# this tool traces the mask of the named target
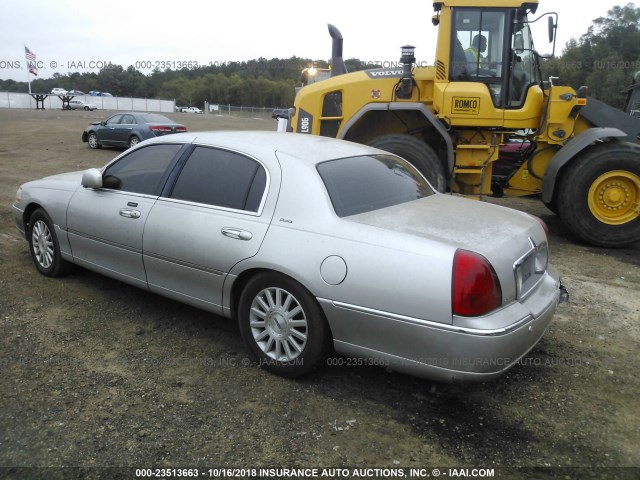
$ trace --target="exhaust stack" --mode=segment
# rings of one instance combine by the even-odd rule
[[[328,24],[329,33],[332,39],[331,77],[347,73],[343,58],[343,38],[341,33],[334,25]]]

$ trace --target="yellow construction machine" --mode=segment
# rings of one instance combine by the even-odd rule
[[[538,5],[537,0],[435,0],[433,22],[438,29],[435,64],[427,67],[415,66],[414,47],[404,46],[398,66],[347,73],[342,56],[342,36],[336,28],[328,25],[333,41],[331,78],[305,86],[297,92],[288,127],[289,131],[339,138],[370,145],[398,154],[414,164],[436,189],[475,197],[540,195],[543,201],[577,237],[598,246],[621,247],[640,241],[640,120],[589,97],[586,86],[575,90],[557,78],[543,79],[539,68],[543,57],[534,49],[531,27],[534,22],[544,22],[545,36],[554,47],[558,14],[548,13],[534,18]]]

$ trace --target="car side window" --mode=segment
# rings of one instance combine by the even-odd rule
[[[129,125],[130,124],[134,124],[136,123],[134,117],[131,115],[126,114],[128,115],[123,115],[123,117],[120,123]]]
[[[108,167],[103,174],[103,188],[125,191],[135,193],[154,195],[159,195],[162,188],[161,182],[182,145],[178,144],[165,144],[161,145],[153,145],[135,150]]]
[[[122,115],[115,115],[111,117],[106,121],[107,126],[108,125],[114,125],[119,124],[122,118]]]
[[[219,149],[203,147],[196,147],[180,173],[171,194],[171,198],[245,211],[257,212],[264,196],[267,176],[264,167],[256,161],[243,155],[237,153]]]

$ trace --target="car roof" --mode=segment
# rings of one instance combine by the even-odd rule
[[[332,138],[294,133],[284,133],[268,131],[211,131],[207,132],[188,132],[153,138],[144,142],[145,144],[154,143],[193,143],[199,145],[220,147],[238,151],[259,158],[264,155],[269,155],[276,151],[287,154],[309,163],[314,164],[327,160],[362,155],[387,153],[374,148],[342,140]]]
[[[122,112],[118,112],[108,116],[107,118],[111,118],[118,115],[130,115],[134,116],[138,120],[142,119],[140,117],[147,115],[158,115],[165,118],[170,121],[161,123],[176,123],[171,119],[167,117],[164,113],[156,112],[147,112],[127,111]],[[158,123],[156,122],[146,122],[149,123]]]
[[[130,111],[120,111],[122,112],[117,112],[112,115],[112,116],[117,115],[131,114],[132,115],[146,115],[151,114],[158,115],[167,116],[163,114],[165,113],[163,112],[150,112]]]

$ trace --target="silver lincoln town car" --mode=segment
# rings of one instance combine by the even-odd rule
[[[56,175],[21,185],[13,209],[14,223],[27,240],[35,266],[42,274],[56,278],[78,265],[171,298],[237,320],[247,348],[265,369],[288,378],[304,374],[324,364],[331,352],[365,359],[398,371],[437,380],[485,381],[501,375],[537,344],[566,293],[549,262],[548,236],[542,221],[526,213],[435,192],[417,170],[401,158],[376,149],[334,139],[273,132],[193,132],[150,139],[116,157],[103,168]]]

